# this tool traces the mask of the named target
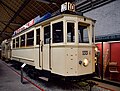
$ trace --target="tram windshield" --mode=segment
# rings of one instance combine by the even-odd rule
[[[74,23],[72,23],[68,22],[67,25],[67,42],[75,42],[75,34],[74,27]]]
[[[92,43],[95,43],[95,39],[94,30],[94,26],[92,26]]]
[[[79,43],[89,43],[88,30],[88,26],[87,25],[83,25],[79,23],[78,24],[78,37]]]
[[[53,29],[53,43],[59,43],[63,42],[63,21],[56,23],[52,25]]]

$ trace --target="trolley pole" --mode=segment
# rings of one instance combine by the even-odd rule
[[[21,82],[23,85],[23,68],[27,65],[24,63],[21,67]]]

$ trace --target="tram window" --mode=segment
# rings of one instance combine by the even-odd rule
[[[38,45],[40,41],[40,29],[37,29],[36,32],[36,44]]]
[[[24,45],[25,47],[25,34],[21,36],[21,44],[20,44],[22,48]]]
[[[74,23],[72,23],[68,22],[67,25],[67,42],[74,42],[75,40],[75,34],[74,27]]]
[[[15,48],[15,39],[13,39],[13,48]]]
[[[50,34],[50,25],[45,27],[44,28],[44,44],[49,44]]]
[[[94,38],[95,40],[94,33],[94,26],[92,26],[92,43],[96,42],[95,41]]]
[[[63,22],[60,22],[56,23],[52,25],[53,29],[53,43],[58,43],[63,42]]]
[[[16,40],[16,47],[19,47],[19,37],[17,37]]]
[[[34,31],[30,31],[32,32],[28,32],[27,35],[27,40],[26,45],[28,46],[32,46],[34,43]]]
[[[89,43],[88,31],[87,26],[79,25],[78,25],[78,36],[79,40],[78,38],[79,42],[80,43]]]

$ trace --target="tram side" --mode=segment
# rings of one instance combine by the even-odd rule
[[[20,34],[12,38],[12,55],[11,60],[16,60],[20,62],[25,63],[30,65],[35,66],[34,63],[34,28],[33,27]]]
[[[75,76],[77,77],[85,75],[93,74],[95,71],[94,51],[94,39],[93,41],[91,40],[95,38],[94,37],[94,35],[91,35],[95,32],[93,30],[94,22],[93,20],[82,16],[67,14],[64,14],[57,16],[47,20],[41,23],[37,24],[18,34],[13,37],[12,38],[12,55],[11,59],[14,60],[24,63],[28,64],[35,67],[36,69],[49,72],[53,74],[54,74],[66,77],[71,77]]]

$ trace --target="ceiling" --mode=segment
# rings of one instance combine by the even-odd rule
[[[17,29],[32,19],[39,15],[42,16],[46,13],[48,12],[52,13],[60,9],[61,4],[67,1],[72,2],[74,2],[76,5],[76,9],[79,13],[80,12],[84,13],[96,8],[101,7],[101,6],[109,3],[114,1],[116,0],[0,0],[0,42],[7,38],[10,38],[15,30]]]

